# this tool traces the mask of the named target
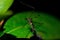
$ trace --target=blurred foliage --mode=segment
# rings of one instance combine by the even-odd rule
[[[0,0],[0,21],[2,17],[3,18],[4,18],[9,15],[11,14],[9,13],[7,13],[10,6],[12,5],[13,1],[14,0]]]
[[[9,16],[12,15],[12,11],[7,9],[9,9],[9,8],[12,4],[14,0],[0,0],[0,22]],[[1,27],[3,26],[0,26],[0,37],[4,34],[2,30],[1,32]]]

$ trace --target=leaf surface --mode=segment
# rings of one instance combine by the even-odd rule
[[[0,0],[0,15],[5,15],[7,13],[5,13],[11,5],[13,2],[13,0]]]
[[[6,23],[4,27],[5,29],[5,33],[11,34],[16,36],[18,38],[30,38],[32,36],[32,32],[30,30],[31,27],[27,19],[25,18],[32,18],[33,23],[37,33],[39,35],[44,39],[55,39],[60,38],[60,21],[54,17],[50,15],[39,12],[34,12],[30,11],[32,12],[22,12],[11,17]]]
[[[10,14],[8,10],[12,4],[14,0],[0,0],[0,20],[1,20],[10,15],[11,15],[11,11],[10,10]]]

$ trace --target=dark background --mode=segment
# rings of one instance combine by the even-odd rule
[[[59,13],[60,8],[59,10],[59,4],[60,2],[57,0],[56,1],[54,0],[55,1],[49,0],[50,1],[44,0],[46,1],[42,0],[14,0],[14,2],[10,8],[13,12],[14,10],[14,13],[26,11],[30,11],[34,9],[32,8],[28,6],[26,6],[29,5],[30,5],[34,7],[35,9],[33,10],[37,11],[46,12],[52,15],[57,17],[58,19],[60,16],[60,11]],[[21,3],[21,1],[26,4],[28,4],[27,5],[25,5]]]

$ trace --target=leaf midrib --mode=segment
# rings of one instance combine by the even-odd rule
[[[6,33],[10,33],[20,28],[22,28],[22,26],[19,26],[13,29]]]

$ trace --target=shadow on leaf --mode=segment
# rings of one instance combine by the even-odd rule
[[[6,34],[6,32],[0,39],[1,40],[30,40],[34,39],[32,40],[37,39],[35,40],[39,39],[38,40],[43,40],[40,38],[40,39],[38,37],[34,36],[33,35],[30,39],[26,38],[16,38],[16,36],[10,34]]]

